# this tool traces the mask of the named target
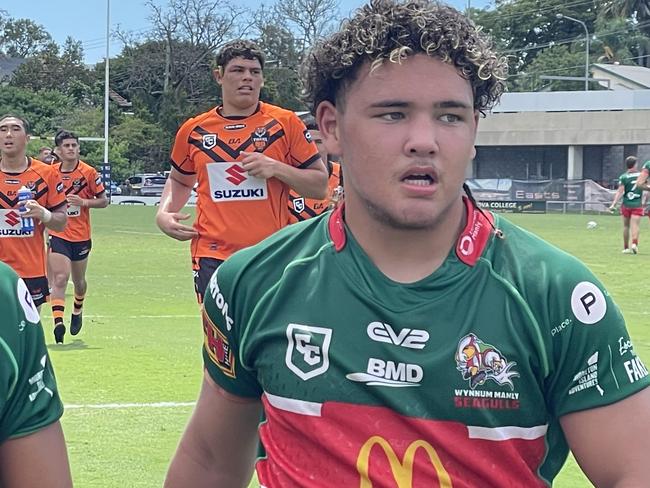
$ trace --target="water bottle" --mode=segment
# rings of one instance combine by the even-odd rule
[[[23,202],[33,199],[33,195],[31,190],[24,186],[23,186],[18,190],[19,212],[22,213],[27,210]],[[34,232],[34,222],[32,217],[21,217],[21,228],[23,232]]]

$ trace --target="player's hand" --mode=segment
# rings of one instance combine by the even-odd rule
[[[192,227],[181,223],[181,221],[186,220],[190,218],[190,214],[163,212],[159,212],[156,216],[156,223],[162,232],[171,237],[180,241],[185,241],[197,236],[198,236],[198,232]]]
[[[71,195],[67,195],[66,200],[69,205],[73,205],[80,206],[80,207],[84,206],[84,200],[76,194],[69,194]]]
[[[248,173],[250,175],[258,178],[267,179],[275,176],[276,166],[281,163],[259,152],[249,152],[241,151],[240,154],[244,157],[240,162],[242,166]]]
[[[611,205],[608,208],[609,211],[613,213],[615,209],[615,206]]]
[[[34,200],[28,200],[24,202],[25,210],[24,212],[20,212],[20,216],[26,218],[30,217],[38,219],[40,221],[44,221],[44,215],[49,212],[36,201]]]

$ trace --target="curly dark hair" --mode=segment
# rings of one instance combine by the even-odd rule
[[[264,68],[265,59],[263,51],[252,41],[243,39],[239,39],[227,43],[221,48],[216,57],[216,63],[219,68],[224,68],[233,59],[237,57],[241,57],[245,59],[254,60],[258,60],[262,69]]]
[[[421,53],[437,58],[456,67],[461,75],[470,82],[474,96],[474,108],[484,113],[496,103],[505,89],[504,81],[507,75],[507,59],[496,54],[488,36],[481,32],[471,20],[454,8],[436,1],[424,0],[371,0],[368,4],[358,9],[352,17],[344,22],[340,30],[316,45],[309,54],[302,68],[305,97],[314,113],[320,102],[327,100],[344,110],[345,87],[355,80],[361,66],[369,62],[372,71],[386,60],[399,63],[408,56]]]

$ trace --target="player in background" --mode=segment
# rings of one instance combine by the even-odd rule
[[[645,486],[650,478],[650,377],[631,342],[619,310],[605,288],[581,262],[496,214],[480,211],[464,183],[467,165],[471,163],[480,114],[489,110],[504,91],[508,60],[496,54],[485,34],[456,9],[426,0],[372,0],[307,55],[303,82],[328,151],[342,157],[346,200],[337,210],[284,229],[259,244],[236,253],[214,273],[204,299],[204,379],[198,402],[167,473],[166,487],[247,487],[254,463],[261,487],[481,486],[549,487],[571,451],[594,486]],[[255,460],[259,416],[263,408],[266,420],[258,429],[267,456]]]
[[[191,240],[191,253],[196,293],[200,303],[209,279],[216,268],[234,252],[258,242],[289,223],[288,194],[290,187],[307,197],[325,198],[327,185],[327,174],[316,147],[310,139],[306,128],[295,113],[260,101],[260,91],[263,85],[264,55],[255,44],[245,39],[226,44],[217,55],[217,68],[213,74],[222,91],[222,104],[185,122],[177,133],[171,156],[172,167],[162,195],[156,218],[157,225],[166,234],[178,240]],[[198,182],[196,219],[193,227],[181,223],[190,216],[179,212],[187,202],[194,184]]]
[[[70,323],[70,334],[77,335],[81,329],[83,317],[82,312],[87,290],[86,274],[89,256],[92,248],[90,213],[90,208],[106,208],[109,202],[101,178],[96,169],[79,159],[80,153],[79,139],[75,133],[60,129],[55,136],[56,151],[61,161],[53,165],[62,180],[67,203],[68,224],[62,232],[50,231],[48,262],[51,286],[51,304],[54,321],[54,335],[57,343],[63,343],[66,328],[64,324],[65,304],[65,292],[71,275],[74,288],[74,300]]]
[[[330,209],[334,208],[343,197],[343,188],[341,176],[340,164],[333,160],[332,156],[328,154],[323,142],[314,117],[310,114],[301,117],[309,132],[311,139],[316,145],[322,160],[324,161],[329,174],[328,183],[328,193],[326,199],[315,199],[305,198],[298,194],[292,189],[289,193],[289,203],[290,219],[292,223],[302,221],[316,216]]]
[[[54,156],[53,152],[51,148],[47,146],[42,146],[39,150],[38,154],[36,158],[40,161],[41,161],[47,164],[51,164],[54,158]]]
[[[614,199],[609,208],[610,212],[614,210],[619,199],[623,197],[622,205],[620,210],[623,221],[623,239],[624,247],[622,252],[625,254],[637,254],[638,248],[640,220],[643,215],[642,197],[643,191],[636,182],[640,175],[637,165],[638,159],[634,156],[628,156],[625,160],[626,172],[619,176],[619,186],[615,194]],[[630,235],[633,240],[630,247]]]
[[[34,302],[39,308],[49,297],[49,287],[45,269],[45,253],[44,230],[61,231],[65,228],[67,219],[63,186],[58,174],[51,166],[25,155],[29,137],[29,125],[26,120],[14,115],[0,116],[0,259],[13,268],[26,283]],[[19,213],[18,191],[23,185],[32,191],[33,198],[25,203],[27,212]],[[21,217],[33,217],[35,226],[33,231],[23,231],[21,227]]]
[[[0,345],[0,401],[0,485],[4,488],[34,488],[46,486],[50,488],[72,488],[71,476],[63,432],[59,420],[63,412],[63,408],[46,346],[38,312],[25,284],[10,267],[0,261]]]

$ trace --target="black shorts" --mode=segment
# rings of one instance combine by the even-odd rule
[[[195,290],[199,304],[202,304],[205,291],[209,284],[210,279],[216,270],[224,261],[215,258],[203,257],[192,259],[194,282]]]
[[[47,277],[43,276],[42,277],[28,278],[23,278],[23,282],[24,281],[31,296],[35,306],[37,307],[48,301],[49,294],[49,286],[48,282]]]
[[[49,240],[51,252],[64,255],[72,261],[81,261],[88,258],[90,252],[92,247],[92,241],[90,240],[75,242],[70,241],[54,236],[50,236]]]

